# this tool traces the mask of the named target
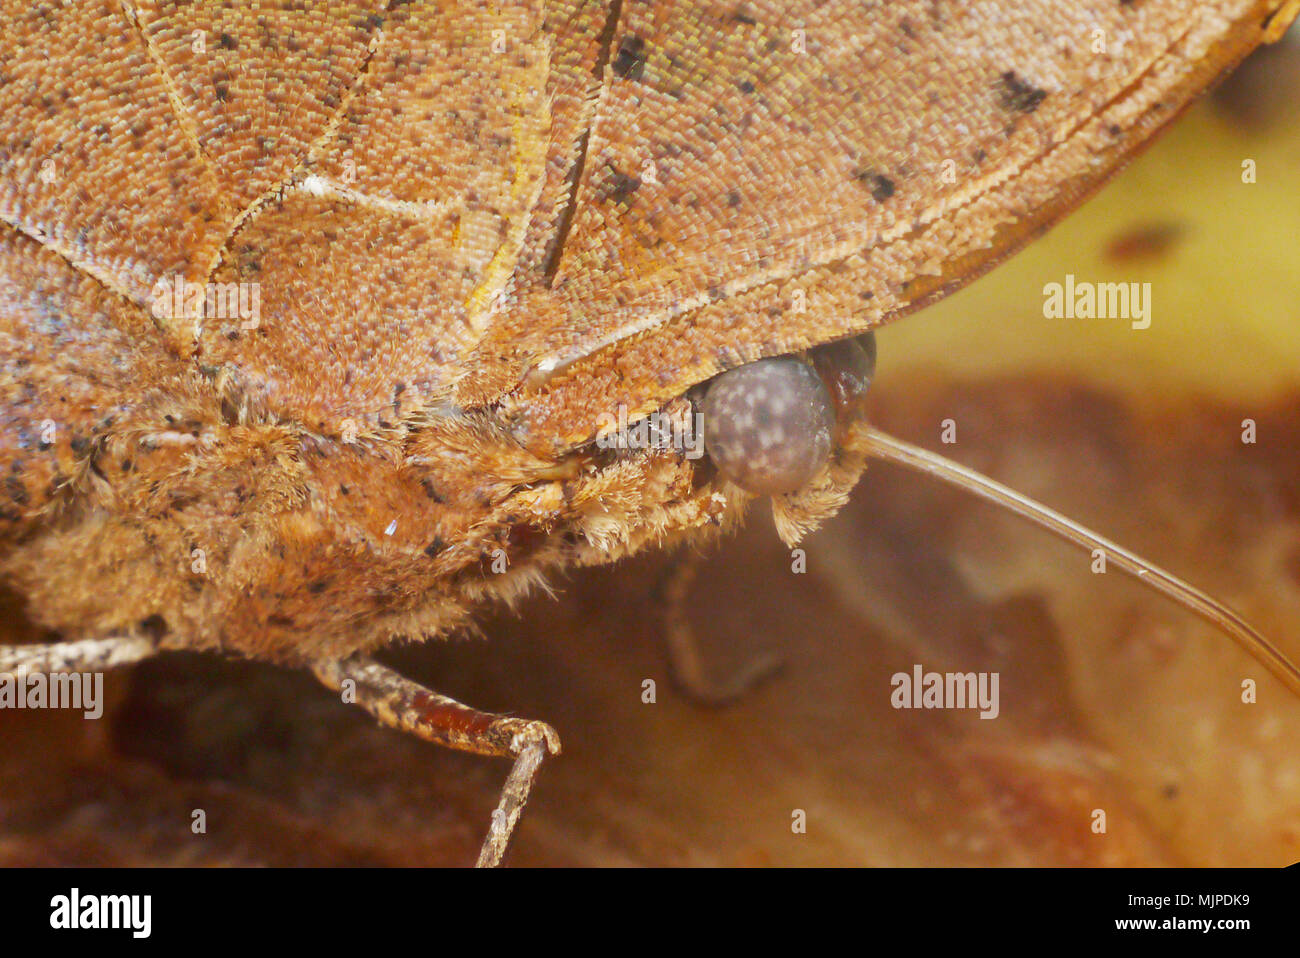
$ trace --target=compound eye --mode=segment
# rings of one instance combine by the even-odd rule
[[[760,360],[719,374],[710,384],[702,406],[706,450],[719,470],[736,484],[753,493],[771,495],[792,492],[807,484],[829,460],[836,418],[832,401],[821,376],[810,365],[795,357],[778,357]]]

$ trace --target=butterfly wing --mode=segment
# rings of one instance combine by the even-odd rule
[[[541,275],[518,282],[520,294],[491,327],[459,388],[465,402],[492,400],[526,383],[514,401],[528,440],[540,446],[582,441],[600,413],[626,403],[634,417],[729,366],[862,331],[924,304],[978,275],[1076,205],[1211,81],[1278,27],[1280,3],[1236,0],[1072,4],[1045,0],[992,4],[927,3],[624,3],[604,54],[595,113],[573,171],[572,208]]]

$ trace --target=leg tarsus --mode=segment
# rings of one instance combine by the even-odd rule
[[[492,814],[489,830],[481,849],[475,867],[496,867],[501,863],[511,835],[530,793],[532,785],[545,757],[558,751],[559,745],[552,729],[542,726],[547,731],[527,731],[518,733],[512,746],[516,753],[515,762],[503,787],[499,804]]]

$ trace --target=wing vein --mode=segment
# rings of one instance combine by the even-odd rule
[[[599,113],[598,109],[593,109],[590,118],[577,142],[576,157],[569,177],[568,190],[564,208],[558,219],[553,244],[546,257],[543,268],[544,280],[547,286],[551,285],[557,273],[576,212],[580,184],[584,173],[592,128]],[[622,14],[622,0],[612,0],[608,15],[598,40],[600,51],[593,69],[593,94],[598,99],[605,89],[605,71],[610,61],[618,24]]]

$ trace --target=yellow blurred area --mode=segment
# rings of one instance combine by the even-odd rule
[[[1262,402],[1300,383],[1300,111],[1294,108],[1300,44],[1295,30],[1262,64],[1248,63],[1243,69],[1265,73],[1253,87],[1244,73],[1229,81],[1243,86],[1203,100],[1105,188],[1041,240],[957,294],[880,332],[882,375],[921,367],[938,375],[970,377],[1009,372],[1070,372],[1101,388],[1114,388],[1142,403],[1187,393]],[[1151,283],[1152,319],[1149,329],[1133,329],[1125,319],[1047,319],[1043,313],[1045,283],[1064,283],[1068,273],[1078,281]],[[1108,247],[1135,232],[1166,236],[1168,248],[1118,259],[1107,255]],[[1243,183],[1243,162],[1255,162],[1256,183]]]

